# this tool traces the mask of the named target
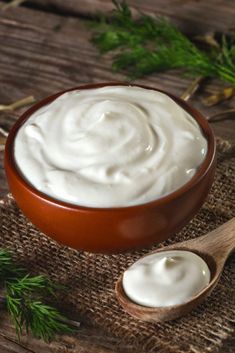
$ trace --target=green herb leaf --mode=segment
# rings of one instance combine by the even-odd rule
[[[65,288],[52,283],[45,275],[32,276],[26,274],[26,270],[16,265],[12,260],[10,252],[0,248],[0,280],[4,290],[4,297],[1,297],[1,301],[5,304],[15,326],[19,339],[25,326],[26,332],[30,332],[36,337],[48,341],[52,339],[56,333],[72,333],[76,331],[70,327],[69,323],[70,321],[55,308],[42,302],[45,294],[55,297],[56,289]]]
[[[95,33],[92,39],[93,43],[97,46],[101,53],[105,53],[110,51],[114,51],[113,60],[113,69],[117,71],[123,71],[133,78],[152,73],[172,69],[184,69],[189,74],[195,76],[212,77],[216,77],[226,82],[235,84],[234,43],[228,43],[224,36],[220,48],[211,48],[209,52],[202,51],[179,30],[164,17],[153,17],[141,14],[138,20],[133,19],[131,12],[128,6],[125,2],[120,3],[113,1],[116,8],[113,12],[113,16],[111,20],[103,16],[100,21],[93,22],[93,26]]]
[[[6,278],[14,278],[24,273],[24,270],[20,267],[13,263],[12,258],[10,252],[4,249],[0,249],[0,284]]]

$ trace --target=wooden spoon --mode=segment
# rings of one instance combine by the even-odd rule
[[[209,266],[211,273],[211,280],[208,286],[195,296],[188,302],[178,305],[166,307],[151,308],[142,306],[133,302],[124,292],[122,284],[123,274],[121,275],[116,284],[116,295],[118,300],[124,309],[131,315],[139,319],[146,321],[156,322],[172,320],[182,316],[194,309],[198,305],[210,294],[217,284],[223,269],[225,263],[230,254],[235,248],[235,218],[232,219],[215,230],[205,235],[198,238],[171,245],[155,251],[150,254],[171,250],[185,250],[193,252],[197,254],[203,258]]]

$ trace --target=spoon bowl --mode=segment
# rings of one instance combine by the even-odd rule
[[[181,250],[190,251],[200,256],[207,264],[211,273],[211,279],[209,284],[204,289],[194,296],[191,300],[179,305],[163,307],[146,307],[133,302],[126,294],[122,286],[123,274],[118,279],[115,290],[118,301],[127,312],[134,317],[145,321],[154,322],[169,321],[183,316],[193,310],[197,306],[202,303],[205,298],[209,295],[217,285],[225,263],[227,259],[235,247],[235,218],[232,219],[215,230],[205,235],[198,238],[186,241],[165,247],[152,252],[151,254],[172,250]],[[149,253],[143,257],[151,255]]]

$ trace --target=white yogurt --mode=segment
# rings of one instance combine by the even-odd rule
[[[123,288],[128,297],[133,301],[141,305],[148,307],[163,307],[181,304],[187,302],[209,284],[210,280],[210,271],[205,261],[200,257],[194,253],[186,251],[171,250],[173,251],[164,251],[147,256],[137,261],[124,272],[123,279]]]
[[[94,207],[111,207],[128,206],[147,203],[170,193],[179,188],[191,179],[203,161],[207,151],[207,142],[195,120],[168,96],[157,91],[144,89],[132,86],[110,86],[102,88],[81,90],[65,93],[48,105],[43,107],[34,113],[19,130],[15,142],[15,160],[24,177],[38,190],[57,199],[78,205]]]

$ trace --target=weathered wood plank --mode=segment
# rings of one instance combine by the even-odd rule
[[[2,353],[29,353],[33,352],[33,351],[26,349],[17,343],[11,341],[11,340],[0,333],[0,349]]]
[[[89,41],[91,34],[86,25],[83,21],[71,18],[65,18],[51,14],[46,16],[43,12],[37,12],[34,17],[34,11],[22,8],[12,10],[4,14],[0,19],[0,39],[3,44],[0,49],[0,67],[1,83],[0,92],[2,101],[6,102],[34,93],[39,98],[60,89],[87,82],[95,82],[107,80],[126,80],[125,76],[111,72],[109,56],[100,58],[96,50]],[[178,95],[180,95],[189,83],[189,79],[172,73],[157,74],[135,81],[137,82],[162,87]],[[211,85],[207,85],[206,90],[208,92],[216,91],[219,87],[218,83]],[[60,32],[53,31],[58,25],[62,26]],[[19,113],[10,114],[14,120]],[[2,115],[1,120],[7,120],[6,116]]]
[[[71,336],[63,335],[65,336],[56,336],[52,342],[46,344],[44,341],[35,339],[29,335],[23,334],[19,342],[14,329],[6,313],[1,312],[0,333],[0,352],[3,353],[65,353],[102,353],[123,352],[129,353],[130,352],[134,352],[134,348],[130,346],[125,346],[115,338],[103,334],[96,329],[90,327],[88,328],[82,326],[75,335]]]
[[[209,0],[205,1],[201,0],[144,0],[128,0],[127,2],[136,14],[140,11],[150,14],[158,14],[171,17],[182,29],[188,33],[200,33],[213,30],[222,31],[227,31],[235,27],[234,21],[235,13],[235,4],[233,0],[220,1],[216,0]],[[35,4],[48,10],[76,16],[84,15],[88,17],[96,15],[101,11],[108,14],[114,7],[111,0],[94,0],[90,1],[86,0],[68,0],[64,1],[58,0],[32,0],[28,2],[34,6]]]

